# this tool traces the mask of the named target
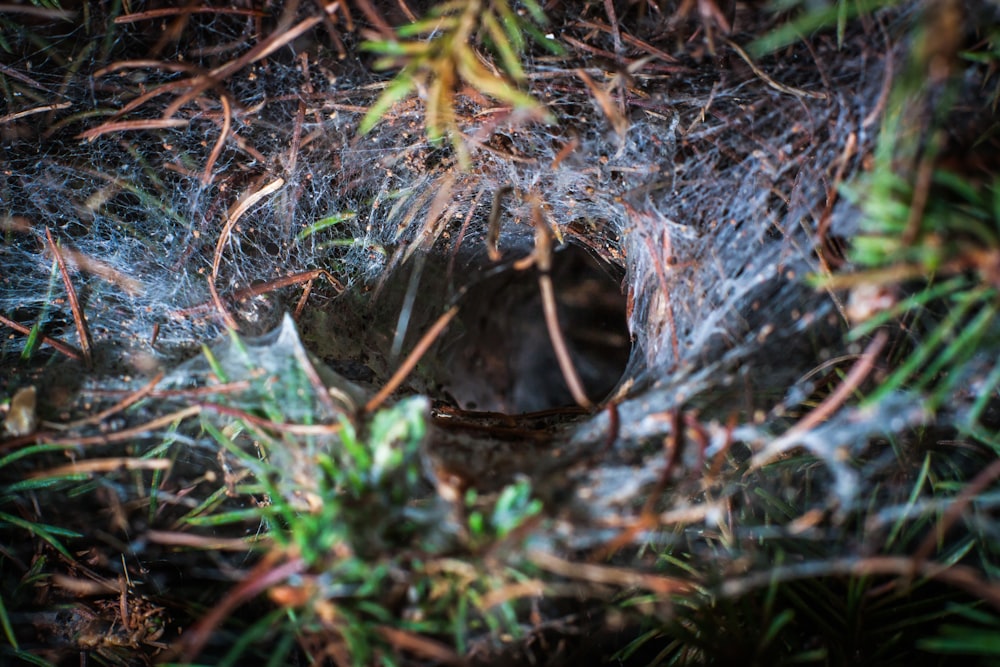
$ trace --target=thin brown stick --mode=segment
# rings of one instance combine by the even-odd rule
[[[304,100],[299,100],[298,106],[293,127],[292,137],[289,148],[289,154],[286,161],[287,167],[287,173],[291,176],[294,172],[297,162],[302,140],[302,131],[306,107]]]
[[[298,322],[303,312],[308,300],[314,283],[313,279],[310,279],[305,282],[302,293],[297,303],[292,316],[294,321]]]
[[[658,49],[650,44],[627,33],[620,33],[622,41],[641,49],[651,55],[654,55],[665,62],[678,63],[679,59],[662,50]],[[574,25],[587,28],[594,29],[613,34],[613,30],[611,27],[598,22],[584,21],[578,21]]]
[[[920,234],[924,214],[929,198],[930,191],[937,161],[935,151],[929,149],[921,158],[918,164],[913,185],[913,193],[910,204],[910,208],[906,226],[901,237],[901,243],[905,246],[912,245],[917,239]],[[932,145],[942,143],[940,133],[935,133],[939,136],[932,137]]]
[[[207,281],[211,297],[216,309],[222,318],[225,325],[230,329],[234,331],[240,330],[238,324],[229,312],[221,298],[216,288],[212,277],[208,277]]]
[[[1000,477],[1000,459],[990,464],[972,479],[951,503],[933,529],[929,531],[927,535],[913,556],[914,561],[920,564],[928,559],[936,544],[942,539],[944,535],[959,518],[966,508],[991,484]]]
[[[619,108],[608,92],[596,84],[586,71],[582,69],[577,69],[576,74],[584,83],[590,91],[592,95],[597,102],[608,121],[619,136],[624,136],[628,129],[629,125],[629,121],[621,112]]]
[[[493,195],[487,226],[486,242],[487,254],[491,262],[498,262],[503,258],[498,246],[501,230],[501,221],[503,210],[502,206],[504,197],[513,192],[513,188],[509,185],[498,188]]]
[[[29,474],[28,477],[32,479],[39,479],[73,475],[114,472],[125,470],[168,470],[172,464],[172,460],[163,458],[153,459],[145,459],[133,457],[114,457],[101,459],[86,459]]]
[[[90,368],[93,364],[90,339],[86,324],[86,321],[78,300],[77,295],[62,255],[51,234],[50,230],[46,228],[46,239],[58,265],[66,291],[79,340],[81,351],[86,368]]]
[[[582,580],[597,584],[603,584],[621,587],[631,587],[640,588],[664,595],[689,592],[694,589],[694,584],[683,579],[644,573],[636,570],[565,560],[542,550],[538,549],[529,552],[528,557],[535,565],[551,573],[572,579]]]
[[[561,148],[550,166],[551,170],[555,171],[559,166],[580,144],[579,138],[574,136]]]
[[[397,3],[406,16],[409,21],[413,22],[417,22],[418,18],[416,15],[406,2],[405,0],[397,0]]]
[[[581,381],[570,356],[559,322],[555,296],[551,276],[547,273],[540,273],[538,280],[545,320],[551,342],[557,357],[561,372],[574,399],[581,407],[589,410],[593,408],[593,404],[587,396]]]
[[[385,640],[396,648],[416,655],[437,664],[454,665],[467,665],[465,660],[445,644],[427,637],[415,633],[385,625],[379,625],[376,629]]]
[[[451,249],[446,273],[448,282],[450,283],[453,275],[455,262],[460,248],[463,242],[472,218],[478,206],[478,203],[485,191],[485,187],[480,187],[472,201],[461,226],[457,237]]]
[[[230,297],[236,301],[268,293],[277,289],[311,281],[318,277],[323,277],[342,293],[344,285],[324,269],[315,269],[248,286],[234,292]],[[216,307],[214,301],[210,301],[187,308],[171,312],[171,316],[179,318],[207,312]]]
[[[47,344],[71,359],[78,360],[82,359],[82,353],[71,346],[61,342],[48,336],[42,335],[40,339],[42,343]],[[31,335],[31,328],[0,315],[0,323],[24,335]]]
[[[887,104],[894,80],[894,58],[889,36],[884,24],[880,18],[877,22],[884,41],[883,59],[884,73],[882,85],[875,105],[862,122],[861,127],[867,129],[880,118]]]
[[[255,597],[262,592],[294,575],[299,574],[308,569],[302,558],[294,558],[283,563],[275,562],[284,555],[279,551],[271,551],[234,587],[192,627],[185,632],[177,648],[181,650],[181,662],[192,662],[205,646],[217,626],[235,609],[242,603]]]
[[[237,418],[261,428],[277,432],[287,433],[295,435],[328,435],[338,433],[342,427],[341,423],[329,424],[312,424],[280,423],[264,418],[258,417],[239,409],[217,404],[205,403],[199,406],[206,410]]]
[[[24,117],[49,111],[68,108],[72,106],[71,101],[62,103],[40,106],[5,115],[0,117],[0,125],[5,124],[11,121]]]
[[[129,407],[152,393],[155,388],[164,376],[164,372],[159,372],[151,381],[135,392],[130,394],[109,408],[89,417],[76,421],[63,424],[46,424],[52,427],[61,430],[66,430],[90,424],[96,424],[113,415],[123,411]]]
[[[256,285],[251,286],[234,293],[234,298],[241,299],[267,293],[281,288],[312,281],[321,276],[342,293],[345,288],[342,283],[324,269],[314,269],[312,270],[278,278]]]
[[[823,400],[820,404],[752,459],[751,468],[760,467],[782,452],[800,436],[827,419],[837,410],[860,385],[873,369],[878,355],[888,340],[888,334],[884,331],[879,331],[866,348],[837,389]]]
[[[74,265],[79,270],[96,276],[134,296],[139,295],[143,289],[143,284],[138,280],[119,271],[103,261],[90,256],[70,247],[61,247],[60,250],[65,260]]]
[[[148,530],[143,533],[143,538],[153,543],[171,546],[180,546],[213,551],[220,550],[228,551],[247,552],[255,545],[259,545],[262,540],[250,538],[225,538],[210,536],[194,535],[190,533],[154,530]]]
[[[589,410],[593,408],[593,404],[587,396],[568,350],[558,319],[558,314],[554,288],[550,274],[551,266],[551,241],[549,228],[542,215],[541,206],[536,202],[532,208],[533,222],[535,226],[536,238],[535,256],[539,272],[538,281],[545,320],[552,346],[557,358],[562,375],[575,401],[582,407]]]
[[[748,65],[757,77],[764,81],[769,86],[781,92],[802,98],[803,97],[817,99],[828,99],[827,93],[808,91],[783,84],[777,81],[771,77],[753,62],[749,55],[737,44],[731,40],[725,37],[724,42],[737,53]]]
[[[182,90],[190,84],[190,79],[182,79],[180,80],[168,82],[155,87],[129,101],[111,116],[109,122],[122,117],[133,110],[141,106],[150,100],[161,95],[174,91]]]
[[[395,38],[395,33],[382,15],[372,4],[369,0],[356,0],[356,4],[358,5],[362,12],[377,29],[383,39],[387,39],[391,40]]]
[[[290,28],[286,28],[283,19],[265,41],[260,42],[243,55],[218,67],[207,74],[195,78],[187,82],[190,86],[190,90],[173,101],[164,109],[163,118],[170,118],[186,104],[231,74],[269,55],[283,46],[296,39],[323,19],[322,15],[307,18]]]
[[[131,440],[177,421],[199,414],[202,408],[196,405],[185,408],[168,414],[132,428],[126,429],[112,433],[86,437],[65,437],[48,440],[45,442],[52,444],[84,446],[91,445],[99,445]]]
[[[202,178],[203,185],[207,185],[211,183],[213,179],[213,169],[216,162],[222,151],[230,132],[232,119],[232,109],[227,95],[221,95],[221,102],[223,109],[223,124],[221,132],[206,162]]]
[[[266,13],[259,10],[230,7],[212,7],[187,4],[183,7],[163,8],[127,14],[114,18],[114,24],[125,24],[180,15],[207,13],[216,14],[230,14],[257,17],[266,17]]]
[[[369,414],[382,405],[387,398],[398,388],[437,338],[444,330],[458,312],[458,306],[454,306],[438,318],[432,327],[423,335],[414,348],[381,390],[366,403],[364,410]]]
[[[604,0],[604,5],[610,26],[616,55],[620,57],[622,53],[622,38],[619,24],[614,5],[614,0]]]
[[[317,397],[319,401],[332,417],[345,412],[335,404],[331,394],[336,392],[341,399],[348,403],[352,412],[356,411],[357,406],[346,392],[325,385],[316,368],[309,358],[308,352],[301,346],[295,346],[294,355]]]
[[[857,146],[857,136],[856,132],[851,132],[848,136],[843,150],[839,158],[833,181],[826,193],[826,202],[816,230],[817,247],[822,248],[825,244],[826,238],[832,218],[833,207],[838,198],[839,189],[842,182],[849,160],[854,156]],[[819,257],[823,257],[822,252]]]
[[[217,279],[218,271],[224,247],[234,227],[239,220],[252,206],[284,185],[284,179],[279,177],[270,183],[255,191],[246,195],[236,202],[227,215],[227,219],[221,232],[214,252],[211,279],[212,283]]]
[[[122,130],[139,130],[162,129],[187,126],[190,121],[184,119],[163,118],[159,119],[149,119],[122,121],[105,123],[78,134],[75,138],[91,141],[104,134]]]
[[[44,91],[51,94],[59,94],[52,89],[46,86],[17,70],[0,63],[0,73],[23,82],[34,88]]]

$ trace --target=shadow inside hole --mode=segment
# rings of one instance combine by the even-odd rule
[[[471,287],[462,300],[460,312],[441,342],[438,353],[447,377],[437,378],[446,397],[463,409],[518,414],[574,405],[574,400],[561,371],[544,315],[537,270],[509,270],[485,278]],[[625,370],[631,350],[625,312],[626,302],[618,281],[585,250],[571,245],[553,255],[552,276],[560,325],[572,361],[589,398],[598,403],[614,389]]]

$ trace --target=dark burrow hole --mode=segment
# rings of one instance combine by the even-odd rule
[[[471,284],[460,301],[460,311],[437,346],[437,384],[441,398],[467,410],[522,414],[575,405],[574,398],[561,371],[545,318],[536,268],[485,271],[482,278]],[[570,245],[553,254],[552,278],[559,322],[572,361],[589,399],[597,404],[615,388],[627,367],[631,344],[626,319],[626,301],[620,285],[620,269],[603,264],[581,247]]]

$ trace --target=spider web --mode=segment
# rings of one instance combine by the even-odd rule
[[[661,442],[672,434],[671,410],[696,410],[705,423],[710,456],[732,441],[758,452],[789,426],[786,415],[816,391],[809,373],[827,361],[862,353],[844,343],[843,303],[805,280],[825,270],[819,255],[821,222],[827,238],[851,238],[858,212],[834,192],[838,173],[849,181],[874,148],[888,62],[898,61],[902,47],[880,48],[881,32],[854,27],[841,47],[826,37],[757,63],[772,79],[764,79],[730,52],[730,67],[718,68],[710,55],[685,53],[676,61],[653,57],[616,90],[613,74],[586,53],[560,63],[539,53],[526,56],[531,92],[560,118],[558,125],[524,124],[476,95],[460,95],[458,111],[476,169],[459,172],[447,144],[432,145],[424,138],[420,100],[402,101],[369,136],[358,137],[355,128],[386,83],[356,51],[358,37],[344,28],[344,17],[322,14],[311,5],[281,10],[208,11],[116,23],[101,4],[84,20],[18,25],[4,16],[8,31],[0,188],[6,238],[0,248],[0,314],[54,337],[74,340],[73,321],[44,239],[47,228],[72,252],[73,276],[98,351],[97,371],[114,372],[129,349],[135,373],[140,358],[170,369],[225,331],[210,285],[246,336],[270,331],[297,302],[304,282],[253,293],[255,286],[320,270],[331,273],[340,286],[317,280],[297,323],[306,347],[321,359],[367,365],[372,386],[382,385],[396,367],[394,348],[407,349],[445,309],[499,266],[506,267],[533,252],[532,204],[541,200],[546,220],[563,242],[579,245],[624,276],[633,354],[614,394],[621,426],[606,464],[576,473],[576,483],[590,490],[585,511],[595,525],[627,510],[625,499],[646,495],[664,471]],[[900,396],[871,412],[843,410],[801,444],[825,463],[813,507],[861,507],[889,464],[880,459],[858,470],[846,461],[888,430],[902,431],[925,420],[915,399]],[[613,426],[604,411],[565,430],[561,444],[588,455]],[[580,77],[580,68],[615,95],[627,88],[626,129],[617,131]],[[399,344],[394,341],[409,279],[420,271],[421,256],[437,258],[425,275]],[[584,17],[565,22],[564,35],[613,52],[612,36],[589,31]],[[495,194],[503,190],[498,265],[488,258],[487,239]],[[610,533],[592,527],[563,537],[574,549],[600,544]],[[6,337],[0,352],[16,374],[33,364],[16,361],[26,339]],[[30,38],[38,34],[79,54],[70,64]],[[889,36],[903,32],[908,10],[880,14]],[[442,378],[429,371],[408,388],[432,394]],[[751,12],[747,34],[768,18]],[[279,40],[282,44],[264,56],[254,49]]]

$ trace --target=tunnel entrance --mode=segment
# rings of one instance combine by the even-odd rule
[[[561,371],[545,320],[536,269],[508,269],[487,276],[469,287],[455,320],[437,348],[444,376],[438,378],[442,397],[463,409],[518,414],[574,405],[574,400]],[[612,267],[600,263],[582,248],[571,244],[553,255],[552,275],[560,325],[572,361],[589,398],[598,403],[614,389],[625,370],[631,350],[626,320],[626,301]]]

